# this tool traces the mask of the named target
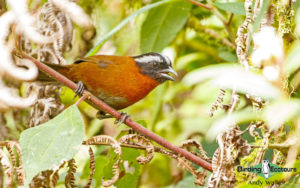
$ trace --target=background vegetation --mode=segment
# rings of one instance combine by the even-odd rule
[[[0,0],[0,54],[4,54],[0,61],[0,147],[0,187],[16,187],[23,184],[33,187],[82,187],[86,186],[99,187],[112,184],[116,187],[192,187],[197,186],[218,187],[249,186],[249,180],[265,179],[250,173],[238,173],[235,169],[235,165],[254,166],[261,163],[262,159],[267,158],[275,165],[298,168],[298,172],[276,174],[269,180],[277,180],[287,187],[299,187],[300,161],[299,157],[300,111],[299,89],[300,83],[300,45],[299,41],[300,27],[300,18],[299,1],[285,0],[207,1],[185,0],[164,0],[160,1],[136,0],[83,0],[74,2],[53,0],[31,0],[22,3]],[[70,89],[47,83],[31,82],[35,76],[25,78],[30,69],[36,76],[37,72],[29,63],[12,52],[13,48],[30,55],[42,62],[65,64],[71,64],[74,59],[87,55],[100,54],[133,55],[154,51],[166,54],[173,60],[173,66],[179,74],[176,82],[168,82],[159,86],[144,99],[125,110],[137,122],[174,144],[178,146],[192,138],[201,144],[207,156],[199,146],[191,150],[199,154],[213,165],[213,173],[209,172],[180,158],[156,152],[151,160],[146,164],[140,164],[136,159],[140,156],[150,157],[141,149],[122,147],[115,141],[129,133],[126,125],[115,126],[113,119],[99,120],[95,118],[97,110],[82,101],[79,106],[80,113],[74,105],[73,93]],[[109,135],[90,142],[98,142],[97,146],[89,147],[80,143],[96,135]],[[145,145],[145,141],[136,141],[130,138],[135,143]],[[24,73],[15,71],[25,67]],[[20,67],[11,67],[8,61]]]

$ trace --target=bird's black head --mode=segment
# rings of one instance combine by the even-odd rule
[[[171,80],[174,81],[176,80],[171,76],[168,74],[170,73],[176,76],[178,76],[177,75],[176,71],[172,68],[172,63],[170,59],[168,57],[158,53],[153,52],[149,52],[151,53],[148,53],[133,57],[139,68],[141,73],[148,75],[155,79],[157,81],[161,83],[167,80]]]

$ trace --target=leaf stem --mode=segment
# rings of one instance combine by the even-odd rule
[[[81,96],[75,104],[77,106],[84,100],[88,97],[88,94],[84,93],[83,96]]]

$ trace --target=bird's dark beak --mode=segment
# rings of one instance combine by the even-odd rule
[[[160,70],[159,72],[161,77],[166,78],[164,79],[175,81],[175,79],[171,76],[168,74],[170,73],[176,76],[178,76],[177,72],[171,67],[168,67],[170,68]]]

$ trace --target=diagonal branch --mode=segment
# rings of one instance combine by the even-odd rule
[[[163,138],[152,132],[148,130],[141,125],[135,122],[129,118],[126,118],[124,123],[138,132],[156,142],[162,146],[170,150],[179,155],[184,157],[190,161],[212,172],[212,168],[211,164],[204,160],[191,153],[172,144]],[[55,79],[73,90],[77,89],[77,85],[72,81],[67,78],[34,58],[21,52],[15,52],[23,58],[31,60],[39,69]],[[91,104],[99,110],[105,111],[105,112],[110,114],[119,120],[122,119],[123,115],[93,95],[89,92],[85,90],[83,94],[89,96],[84,100]]]

